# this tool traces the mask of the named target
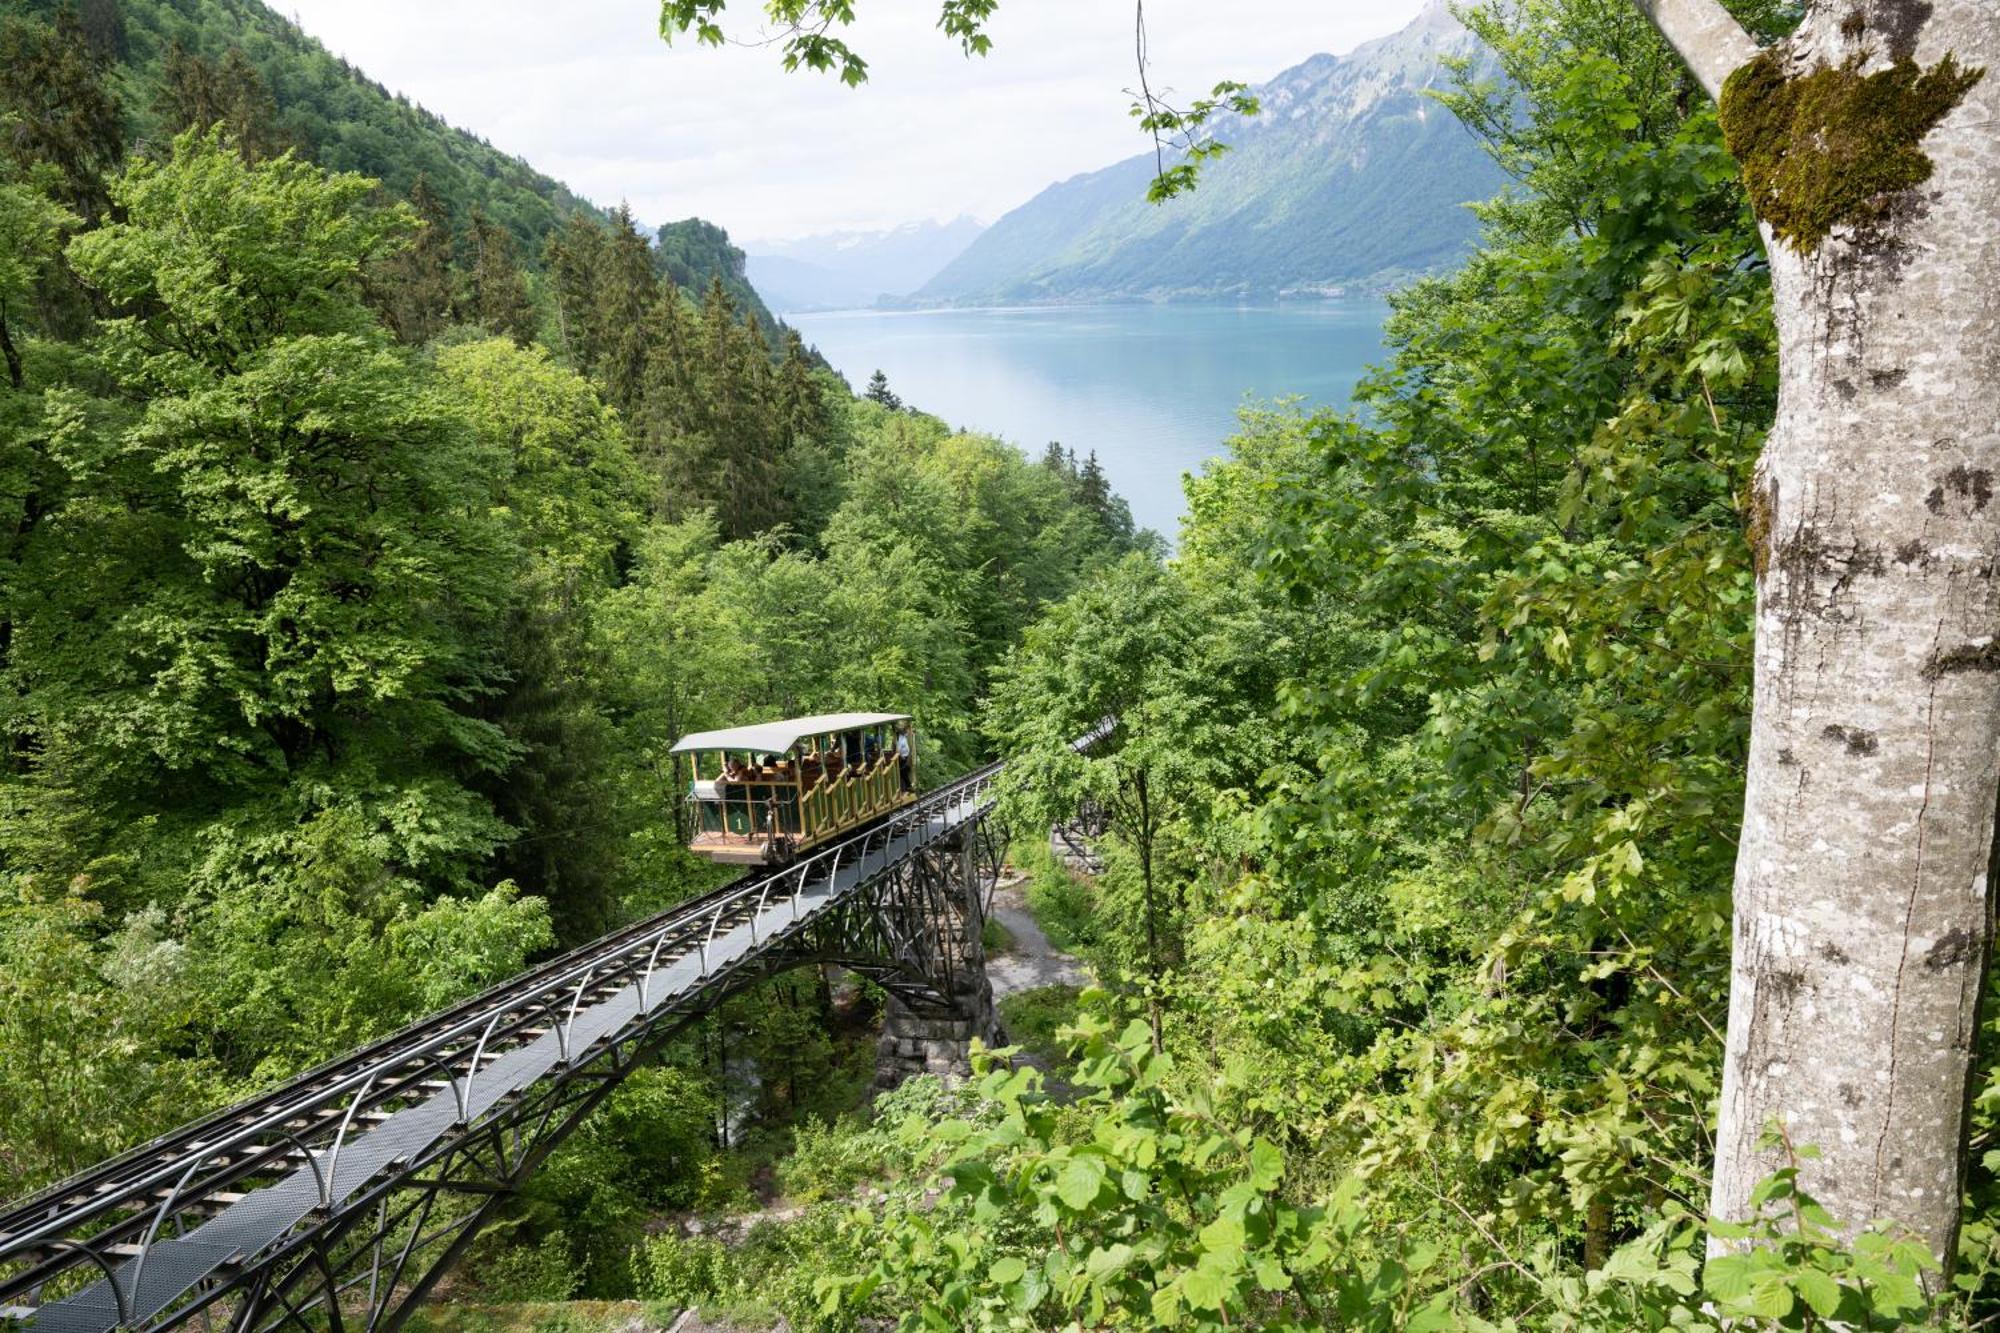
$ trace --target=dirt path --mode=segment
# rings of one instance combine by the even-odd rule
[[[1007,952],[988,957],[985,966],[995,999],[1043,986],[1058,984],[1084,986],[1091,981],[1088,969],[1078,958],[1055,949],[1027,906],[1025,895],[1026,877],[1017,874],[999,881],[992,896],[990,915],[1007,929],[1014,943]]]

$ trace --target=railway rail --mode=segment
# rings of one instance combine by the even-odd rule
[[[977,851],[999,859],[988,825],[1000,763],[972,772],[791,865],[753,873],[562,955],[254,1097],[203,1117],[0,1210],[0,1317],[27,1321],[37,1333],[110,1333],[115,1329],[172,1329],[191,1322],[238,1333],[290,1324],[305,1331],[396,1328],[515,1187],[635,1065],[731,993],[805,962],[841,962],[919,1004],[948,994],[954,959],[947,922],[978,924]],[[1109,732],[1108,722],[1076,742],[1086,748]]]

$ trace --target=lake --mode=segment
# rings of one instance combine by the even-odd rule
[[[1260,306],[1136,305],[887,312],[863,311],[783,315],[859,389],[879,367],[902,400],[959,427],[1000,435],[1037,457],[1049,440],[1058,440],[1081,456],[1094,449],[1112,484],[1131,504],[1136,521],[1173,540],[1184,506],[1180,477],[1222,451],[1243,401],[1299,394],[1311,404],[1344,405],[1367,365],[1382,359],[1381,326],[1389,308],[1379,301],[1354,300]]]

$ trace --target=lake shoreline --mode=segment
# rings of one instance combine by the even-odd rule
[[[810,319],[831,317],[1044,312],[1105,309],[1226,309],[1261,310],[1356,305],[1384,305],[1406,283],[1375,290],[1333,296],[1291,295],[1233,299],[1221,295],[1160,298],[1135,297],[980,304],[886,305],[774,310],[778,319],[789,324],[800,318]]]
[[[1224,453],[1242,407],[1296,396],[1310,407],[1346,405],[1368,366],[1384,359],[1381,330],[1391,308],[1381,300],[1353,297],[1261,303],[1128,303],[786,313],[785,318],[848,382],[859,387],[880,369],[901,401],[960,428],[996,435],[1036,456],[1053,440],[1083,457],[1095,452],[1114,489],[1130,503],[1137,523],[1173,541],[1185,506],[1180,477]]]

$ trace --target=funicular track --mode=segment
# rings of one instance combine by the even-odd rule
[[[452,1264],[514,1188],[641,1061],[728,996],[782,970],[813,962],[842,963],[921,1006],[949,993],[954,958],[950,930],[978,927],[977,863],[1001,856],[988,820],[1001,764],[990,764],[781,869],[755,872],[561,956],[257,1096],[193,1122],[0,1210],[0,1317],[27,1320],[36,1333],[91,1333],[197,1325],[211,1330],[395,1328]],[[1092,746],[1109,725],[1077,741]]]

